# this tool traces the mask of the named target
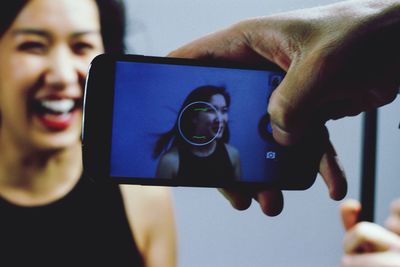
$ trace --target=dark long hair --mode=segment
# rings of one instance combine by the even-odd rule
[[[101,34],[106,53],[123,53],[125,50],[124,40],[126,28],[126,21],[125,8],[121,0],[95,0],[99,11],[100,19]],[[0,10],[0,39],[11,25],[20,12],[29,1],[30,0],[13,0],[11,1],[7,1],[7,4],[2,6]]]
[[[183,109],[191,103],[199,101],[205,102],[209,102],[212,96],[219,94],[223,96],[229,108],[231,100],[229,94],[224,87],[220,87],[211,85],[205,85],[196,88],[187,96],[182,105],[178,113],[179,115]],[[178,117],[173,127],[167,132],[161,135],[158,139],[156,143],[155,147],[153,151],[153,157],[156,158],[166,151],[171,147],[178,146],[180,147],[185,146],[191,146],[180,136],[178,128]],[[227,143],[229,140],[229,128],[227,124],[221,138],[221,142]],[[172,144],[170,144],[172,140]]]

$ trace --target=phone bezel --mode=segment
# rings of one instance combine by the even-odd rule
[[[256,188],[276,188],[284,190],[305,190],[312,186],[317,175],[319,161],[323,151],[321,141],[325,131],[321,131],[317,134],[304,139],[301,144],[285,149],[287,156],[280,164],[285,167],[280,168],[279,181],[272,182],[256,182],[238,181],[226,182],[206,180],[206,184],[201,182],[188,181],[169,179],[137,177],[110,177],[110,162],[114,98],[115,66],[117,62],[146,62],[150,63],[197,66],[208,67],[263,70],[285,72],[277,66],[268,62],[256,65],[252,65],[235,62],[219,60],[208,60],[151,56],[135,55],[121,55],[103,54],[96,57],[90,65],[87,77],[84,95],[84,105],[82,135],[82,147],[84,171],[83,175],[88,177],[97,182],[110,182],[120,184],[133,184],[167,186],[215,187],[251,189]],[[310,160],[303,156],[304,151],[312,155]]]

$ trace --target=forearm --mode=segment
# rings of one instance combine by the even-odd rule
[[[321,127],[329,120],[350,116],[388,104],[396,98],[400,82],[400,49],[400,0],[356,0],[339,2],[334,4],[275,14],[241,21],[227,28],[198,39],[172,52],[169,56],[197,58],[217,58],[259,64],[268,61],[275,63],[287,72],[285,78],[271,96],[268,107],[275,141],[283,145],[291,145],[299,142],[303,136],[316,128]],[[330,141],[326,139],[327,148],[320,162],[320,171],[335,199],[345,196],[346,186],[343,172],[337,162],[337,156]],[[267,214],[277,214],[277,210],[282,208],[282,195],[269,192],[264,192],[263,211]],[[248,207],[251,200],[246,194],[233,194],[228,194],[235,207]],[[273,207],[273,213],[269,207]]]
[[[326,5],[317,6],[312,8],[308,8],[301,10],[295,10],[290,12],[286,12],[282,14],[302,14],[303,19],[314,19],[321,18],[325,19],[331,16],[336,16],[340,15],[354,18],[368,16],[366,15],[381,14],[388,14],[394,12],[399,12],[400,6],[400,0],[348,0],[346,1],[342,1]]]

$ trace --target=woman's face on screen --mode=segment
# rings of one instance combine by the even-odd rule
[[[218,140],[222,137],[228,122],[228,109],[227,104],[225,98],[222,94],[216,94],[211,97],[209,103],[215,109],[209,108],[205,111],[200,111],[194,121],[195,127],[195,131],[196,135],[214,137],[215,135]]]

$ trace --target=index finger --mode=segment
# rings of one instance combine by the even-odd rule
[[[168,56],[173,57],[195,58],[206,59],[218,59],[230,61],[234,61],[251,64],[261,64],[267,62],[271,62],[276,64],[286,71],[290,62],[288,55],[284,54],[280,46],[282,46],[283,40],[278,39],[273,35],[274,29],[265,25],[268,18],[262,19],[248,19],[235,24],[229,27],[197,39],[169,53]],[[260,34],[261,31],[265,34]]]
[[[346,231],[350,229],[357,224],[358,221],[357,221],[359,214],[361,210],[361,206],[359,202],[357,200],[353,199],[348,199],[341,204],[340,209],[342,220],[343,225]]]

